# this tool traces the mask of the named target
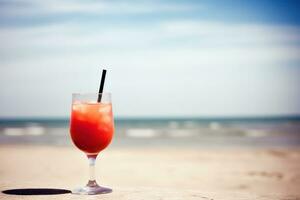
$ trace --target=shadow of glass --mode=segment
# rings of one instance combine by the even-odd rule
[[[2,191],[2,193],[10,195],[56,195],[61,194],[72,193],[70,192],[72,191],[63,189],[45,188],[23,188],[21,189],[14,189],[6,190]]]

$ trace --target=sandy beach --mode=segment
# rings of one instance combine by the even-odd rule
[[[113,193],[97,196],[80,196],[71,194],[27,196],[0,194],[0,199],[122,199],[211,199],[218,200],[249,199],[295,200],[300,198],[300,149],[294,148],[281,149],[277,148],[228,148],[212,149],[176,148],[172,147],[166,148],[128,148],[109,148],[98,157],[97,164],[97,180],[100,185],[108,186],[113,189]],[[70,190],[75,187],[86,184],[88,176],[88,169],[87,160],[83,154],[73,147],[67,147],[20,145],[0,145],[0,184],[1,190],[29,188],[56,188]]]

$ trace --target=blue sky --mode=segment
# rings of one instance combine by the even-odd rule
[[[107,80],[104,90],[113,92],[114,111],[117,117],[190,116],[251,116],[274,115],[300,115],[300,24],[299,3],[295,1],[132,1],[88,1],[70,0],[66,1],[12,0],[0,2],[0,117],[67,117],[69,113],[72,92],[97,91],[102,66],[108,69]]]

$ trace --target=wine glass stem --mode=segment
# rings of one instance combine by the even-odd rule
[[[95,167],[96,157],[94,156],[88,156],[89,164],[89,180],[87,186],[90,187],[94,187],[98,186],[96,181],[95,178]]]
[[[89,181],[95,181],[95,165],[96,159],[94,158],[89,157],[88,159],[89,161]]]

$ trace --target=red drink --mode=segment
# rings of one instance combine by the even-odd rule
[[[111,142],[114,130],[114,124],[112,112],[112,107],[111,103],[100,103],[78,102],[73,102],[72,106],[71,123],[70,127],[71,137],[73,142],[79,149],[83,151],[89,155],[96,155],[102,150],[106,148],[109,144]]]

